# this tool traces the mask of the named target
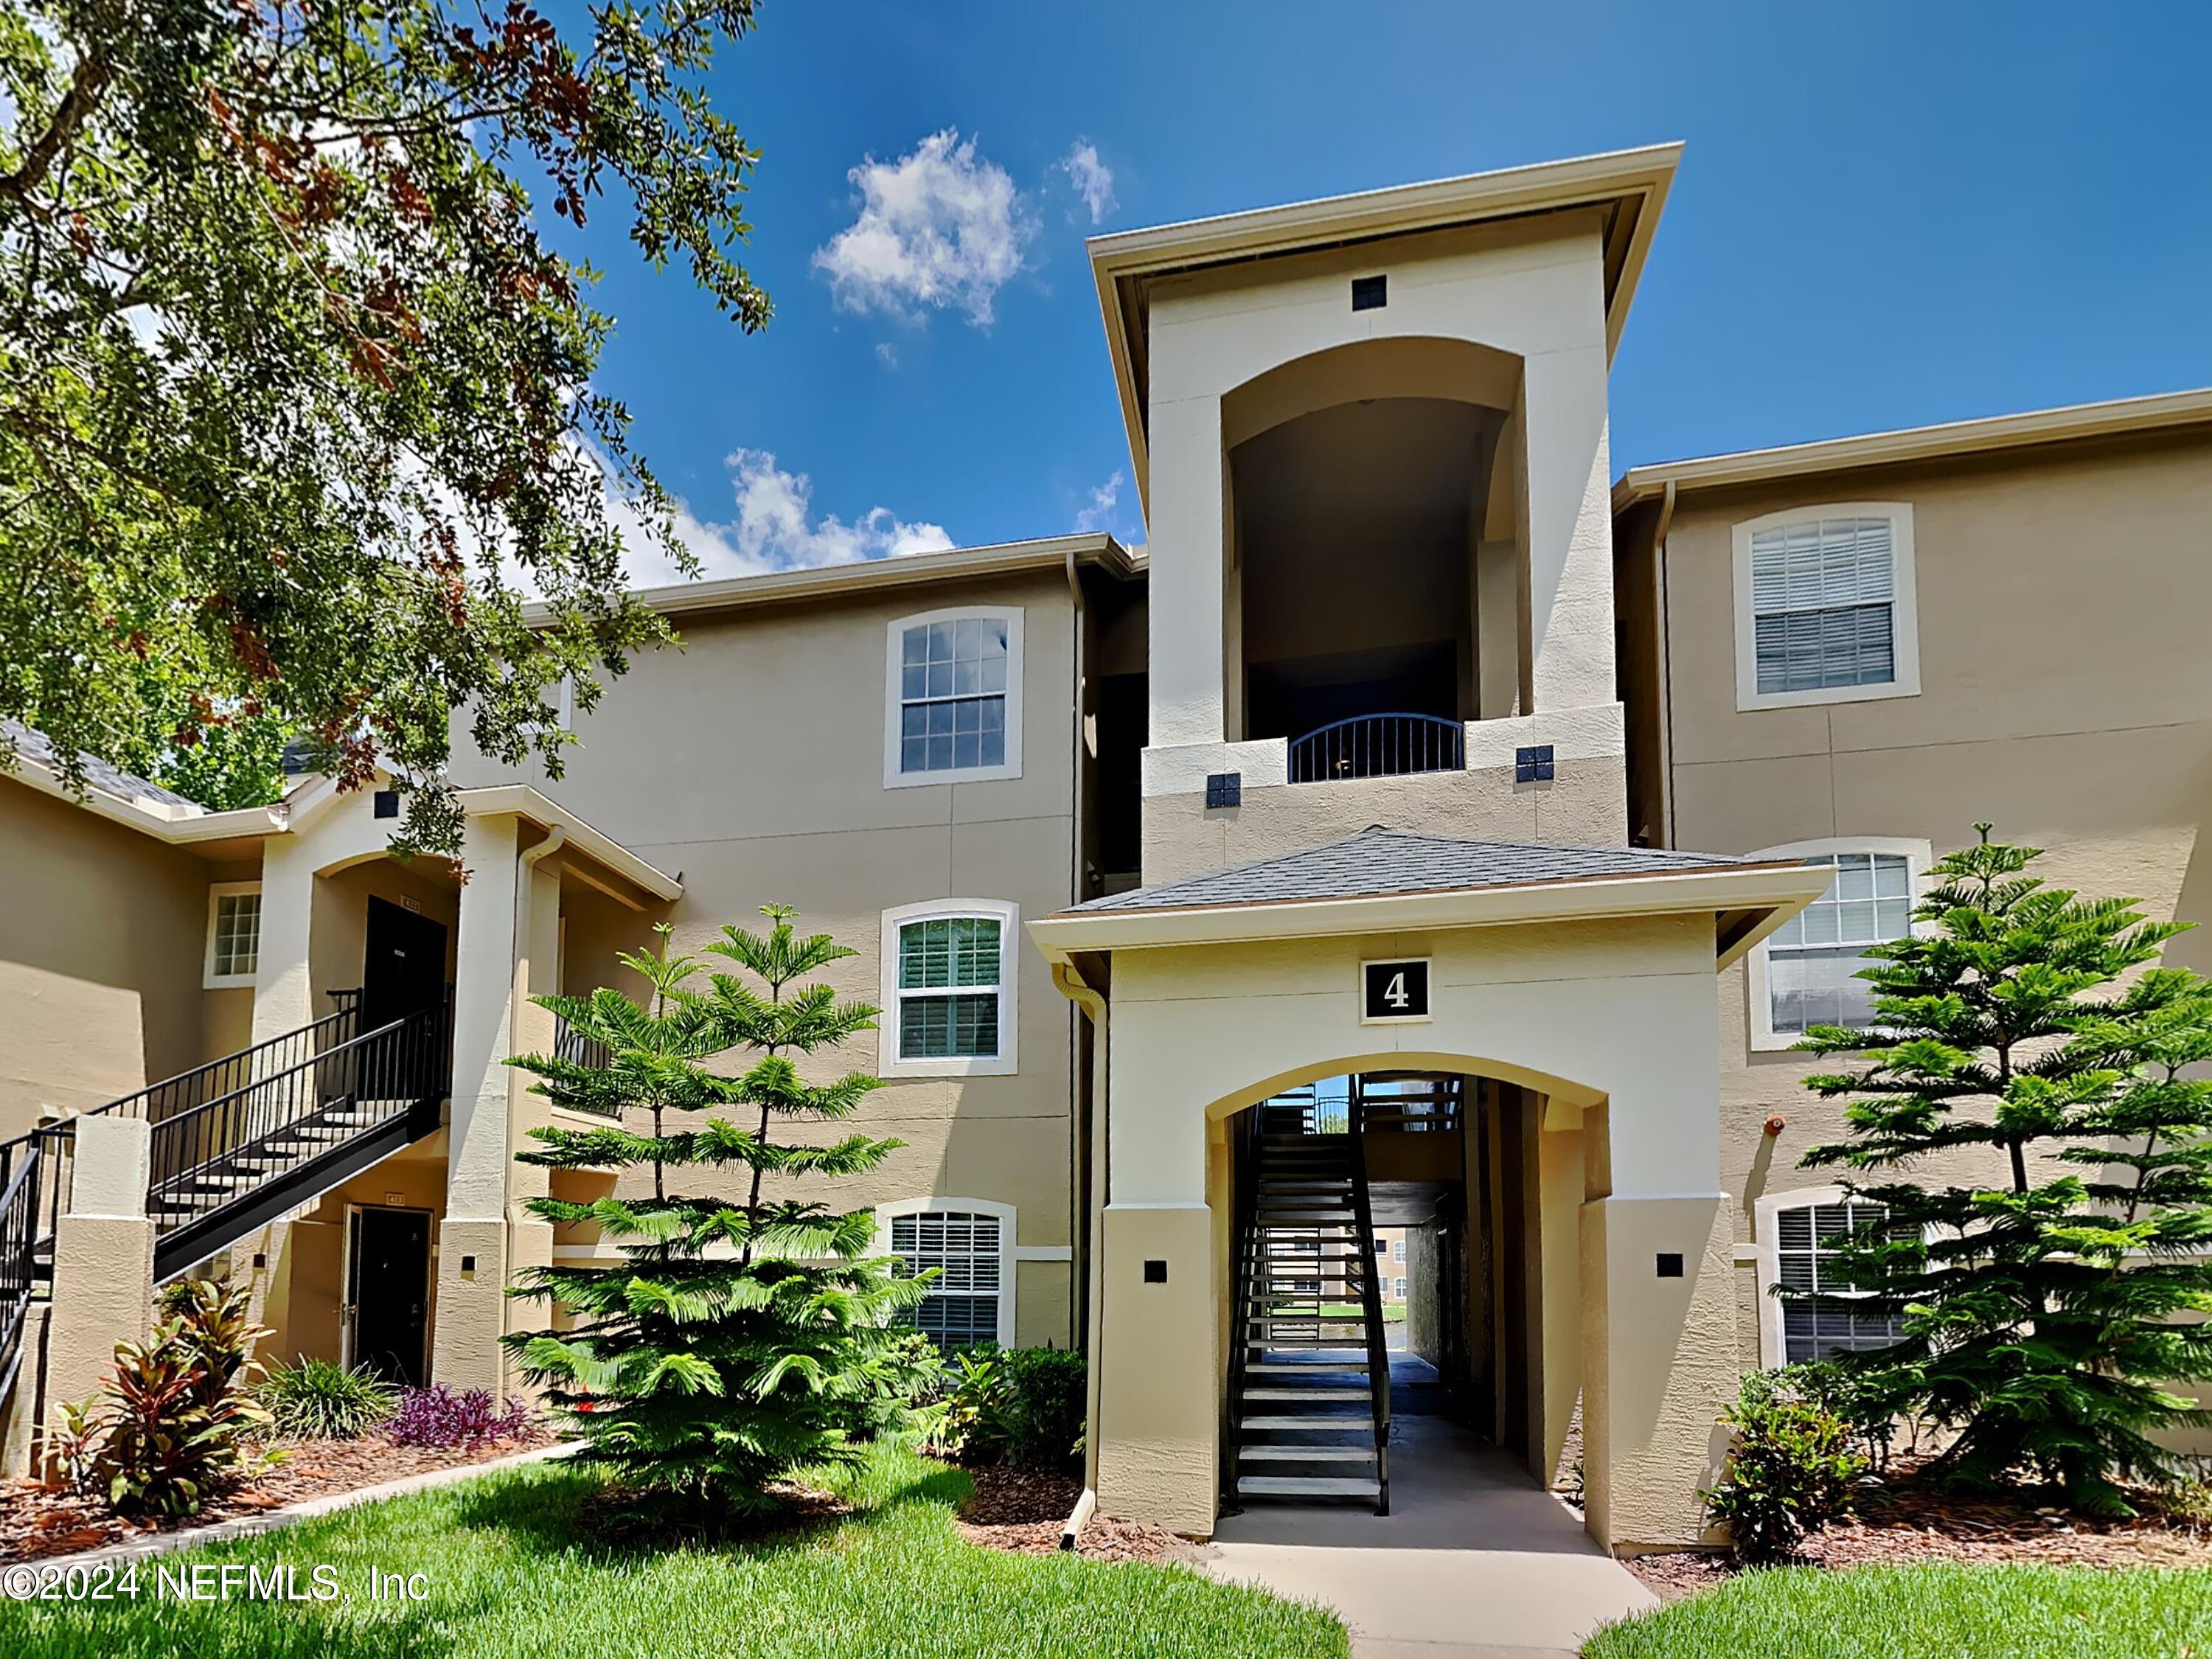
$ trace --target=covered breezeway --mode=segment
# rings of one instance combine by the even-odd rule
[[[1730,1225],[1720,1189],[1716,973],[1824,889],[1824,875],[1803,868],[1643,850],[1509,847],[1373,830],[1318,849],[1097,901],[1030,925],[1060,982],[1091,1020],[1088,1183],[1091,1211],[1090,1478],[1101,1509],[1205,1537],[1218,1529],[1225,1391],[1242,1330],[1232,1306],[1237,1115],[1321,1079],[1385,1073],[1492,1079],[1517,1128],[1492,1164],[1522,1212],[1534,1272],[1500,1358],[1517,1348],[1526,1365],[1518,1405],[1522,1469],[1552,1470],[1580,1401],[1588,1535],[1605,1550],[1696,1542],[1705,1533],[1698,1491],[1716,1476],[1717,1416],[1737,1377]],[[1376,968],[1416,967],[1417,1006],[1377,1001]],[[1391,1516],[1346,1510],[1330,1525],[1398,1528]]]

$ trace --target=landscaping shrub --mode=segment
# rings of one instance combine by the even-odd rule
[[[981,1346],[956,1353],[949,1393],[928,1412],[926,1434],[928,1443],[946,1455],[976,1462],[1004,1462],[1028,1468],[1057,1468],[1066,1466],[1078,1452],[1084,1432],[1086,1367],[1081,1354],[1053,1347],[1008,1350]]]
[[[457,1395],[444,1384],[404,1388],[399,1392],[397,1410],[380,1431],[397,1445],[435,1448],[471,1448],[490,1440],[517,1437],[531,1430],[535,1417],[526,1401],[511,1397],[503,1411],[495,1407],[490,1391],[478,1388]]]
[[[1864,1462],[1849,1448],[1854,1430],[1843,1418],[1813,1397],[1790,1371],[1748,1373],[1743,1379],[1737,1402],[1722,1418],[1737,1431],[1721,1482],[1705,1494],[1711,1518],[1729,1528],[1735,1553],[1747,1563],[1770,1563],[1788,1559],[1807,1535],[1849,1513],[1850,1485],[1864,1470]]]
[[[247,1317],[248,1294],[216,1281],[189,1281],[170,1287],[162,1298],[161,1320],[148,1343],[120,1343],[96,1416],[84,1417],[78,1425],[99,1446],[91,1465],[91,1485],[118,1513],[191,1516],[272,1455],[250,1455],[244,1443],[251,1434],[269,1425],[270,1414],[253,1397],[251,1385],[260,1369],[251,1358],[256,1344],[270,1333]]]
[[[255,1390],[256,1397],[271,1414],[275,1432],[303,1438],[347,1439],[360,1437],[394,1418],[398,1402],[398,1390],[365,1367],[347,1368],[326,1360],[302,1357],[295,1365],[274,1367]]]
[[[943,1356],[934,1341],[920,1332],[909,1331],[865,1358],[855,1372],[865,1384],[854,1400],[848,1436],[859,1444],[915,1428],[922,1414],[946,1394],[948,1374]]]

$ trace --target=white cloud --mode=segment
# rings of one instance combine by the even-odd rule
[[[1096,146],[1088,140],[1079,138],[1066,157],[1057,164],[1066,173],[1088,209],[1091,224],[1099,225],[1115,204],[1113,170],[1102,161]]]
[[[896,368],[898,361],[897,353],[895,347],[888,342],[878,342],[875,347],[875,355],[885,368]]]
[[[1081,532],[1110,532],[1113,526],[1120,490],[1124,482],[1124,473],[1118,468],[1106,482],[1089,491],[1090,503],[1078,512],[1075,520],[1075,529]]]
[[[848,173],[861,200],[859,218],[814,252],[812,264],[828,276],[838,306],[857,313],[878,311],[912,319],[927,310],[958,307],[979,327],[992,322],[997,290],[1023,269],[1024,247],[1035,230],[1019,193],[1005,169],[976,155],[975,142],[949,128],[924,137],[913,151],[889,163],[868,157]]]

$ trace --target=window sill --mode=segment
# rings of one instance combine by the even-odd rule
[[[909,774],[886,772],[884,786],[886,789],[923,787],[936,785],[1019,780],[1022,775],[1019,763],[1013,763],[1001,766],[945,769]]]
[[[1018,1065],[1012,1057],[971,1058],[931,1060],[899,1060],[879,1057],[876,1073],[883,1079],[928,1078],[1017,1075]]]
[[[1777,708],[1822,706],[1905,698],[1920,695],[1919,684],[1901,680],[1877,684],[1827,688],[1771,693],[1738,692],[1738,712],[1757,712]]]

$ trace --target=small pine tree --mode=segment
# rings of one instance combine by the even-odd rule
[[[2172,1460],[2147,1437],[2158,1428],[2212,1422],[2166,1385],[2212,1377],[2212,1325],[2185,1322],[2211,1309],[2212,1083],[2183,1074],[2212,1055],[2212,985],[2191,972],[2145,967],[2185,924],[2148,921],[2131,898],[2084,899],[2027,873],[2039,849],[1993,842],[1983,823],[1978,844],[1937,860],[1915,933],[1871,950],[1875,1030],[1814,1027],[1802,1047],[1825,1054],[1858,1050],[1868,1058],[1856,1071],[1807,1079],[1824,1097],[1848,1096],[1849,1139],[1808,1152],[1804,1165],[1893,1171],[1934,1153],[1992,1154],[2007,1178],[1991,1186],[1846,1183],[1888,1213],[1841,1243],[1839,1270],[1868,1298],[1855,1306],[1899,1318],[1903,1340],[1882,1350],[1838,1358],[1866,1376],[1881,1414],[1917,1413],[1960,1432],[1936,1464],[1940,1475],[1965,1486],[1990,1486],[2024,1463],[2061,1482],[2076,1510],[2116,1516],[2130,1513],[2112,1473],[2170,1474]]]
[[[864,1434],[882,1426],[904,1370],[916,1364],[912,1340],[895,1323],[923,1295],[928,1277],[898,1278],[889,1258],[872,1257],[873,1212],[839,1212],[766,1188],[768,1177],[842,1177],[869,1170],[903,1143],[854,1134],[817,1146],[772,1140],[775,1122],[843,1120],[880,1080],[856,1071],[823,1085],[806,1082],[795,1062],[872,1028],[876,1010],[799,980],[854,952],[826,935],[797,936],[789,907],[769,905],[765,934],[729,927],[708,949],[743,971],[710,974],[707,990],[691,984],[703,964],[672,952],[665,926],[659,951],[621,957],[652,988],[649,1006],[605,988],[586,999],[536,998],[606,1053],[602,1065],[534,1054],[514,1060],[556,1103],[617,1115],[627,1107],[649,1109],[653,1130],[539,1128],[520,1160],[552,1169],[652,1169],[652,1193],[583,1202],[534,1199],[528,1207],[550,1222],[595,1224],[624,1254],[622,1266],[564,1265],[532,1270],[514,1294],[568,1310],[570,1328],[518,1334],[505,1340],[552,1405],[572,1412],[588,1459],[609,1466],[627,1486],[728,1514],[763,1506],[766,1483],[799,1466],[849,1460]],[[738,1172],[743,1195],[672,1195],[670,1170]],[[706,1062],[736,1048],[756,1056],[742,1074],[726,1075]],[[671,1111],[695,1121],[672,1128]]]

